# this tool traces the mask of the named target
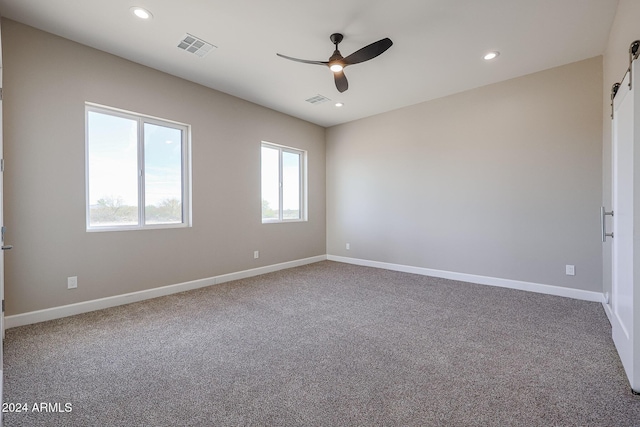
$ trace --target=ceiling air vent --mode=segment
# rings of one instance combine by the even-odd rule
[[[197,37],[187,33],[184,37],[180,42],[178,46],[179,48],[192,53],[200,57],[204,57],[207,53],[217,47]]]
[[[319,94],[310,98],[306,99],[306,101],[312,104],[318,104],[330,101],[330,99],[322,95]]]

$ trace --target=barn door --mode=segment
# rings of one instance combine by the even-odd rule
[[[613,98],[612,144],[613,148],[613,178],[612,182],[613,208],[611,213],[612,231],[612,285],[611,305],[612,313],[612,336],[633,391],[640,392],[640,142],[639,138],[640,134],[640,83],[636,71],[637,61],[633,61],[629,70]],[[607,237],[604,231],[602,237]]]

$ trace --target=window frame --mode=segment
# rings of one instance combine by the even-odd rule
[[[93,232],[122,231],[192,227],[192,198],[191,125],[175,121],[93,103],[86,101],[85,106],[85,216],[86,232]],[[90,197],[89,138],[89,116],[91,112],[137,121],[137,170],[138,180],[137,184],[138,198],[138,223],[129,225],[91,225],[90,219],[91,203]],[[145,123],[180,130],[182,136],[181,140],[182,204],[182,222],[178,223],[152,224],[145,224],[145,168],[144,145]]]
[[[307,159],[308,155],[306,150],[282,145],[264,141],[262,141],[260,146],[261,186],[261,203],[262,201],[262,147],[278,150],[278,163],[279,195],[278,218],[272,219],[262,217],[262,206],[261,209],[261,218],[262,224],[274,224],[283,223],[304,222],[308,221],[308,216],[307,195],[308,191],[307,186]],[[283,153],[289,153],[299,155],[299,199],[300,213],[299,218],[291,219],[287,219],[283,218],[283,191],[284,187],[283,182]]]

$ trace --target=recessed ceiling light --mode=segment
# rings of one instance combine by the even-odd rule
[[[151,19],[154,16],[149,11],[143,8],[139,7],[133,7],[130,9],[133,14],[139,18],[145,20]]]
[[[493,51],[486,54],[485,54],[483,58],[486,60],[490,60],[494,59],[500,55],[500,52],[496,51]]]
[[[335,107],[342,107],[344,104],[341,102],[337,102],[336,104],[335,102]]]

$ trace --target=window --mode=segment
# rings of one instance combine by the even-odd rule
[[[300,150],[264,142],[263,141],[261,151],[262,213],[262,223],[274,222],[301,221],[306,220],[306,152]]]
[[[86,104],[86,181],[87,202],[86,210],[87,230],[91,231],[190,226],[189,167],[189,126],[114,109]]]

